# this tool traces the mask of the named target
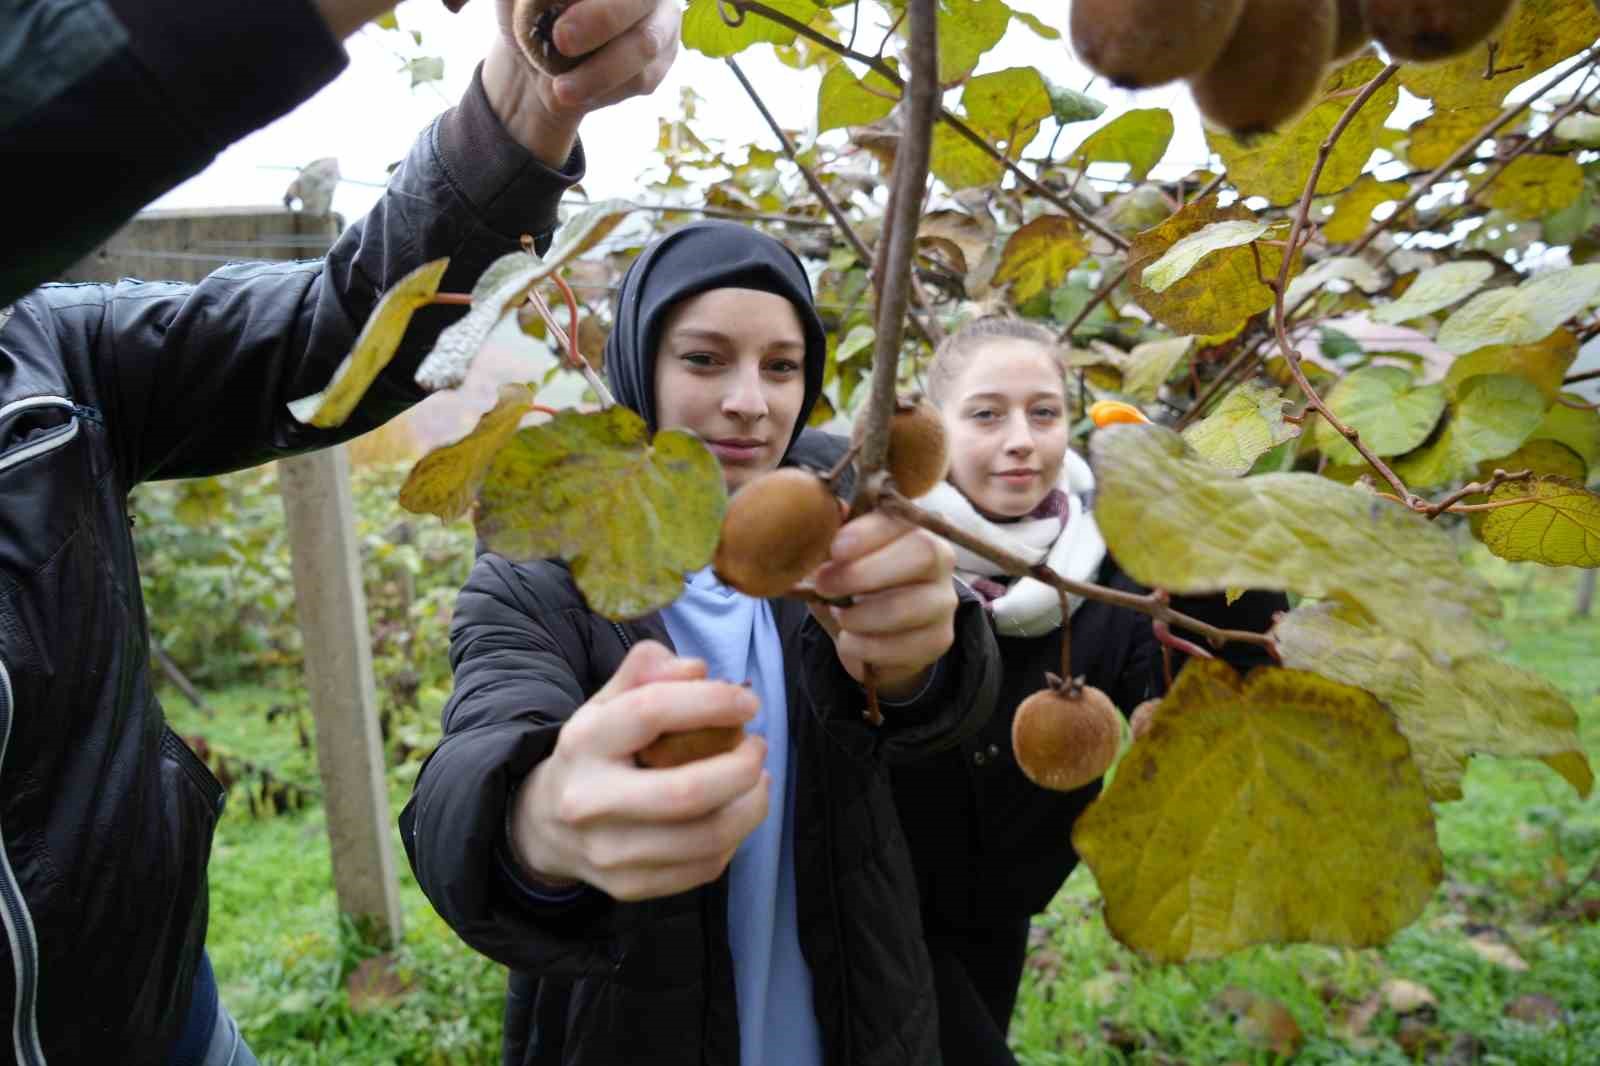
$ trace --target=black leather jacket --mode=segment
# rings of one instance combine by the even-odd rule
[[[150,680],[147,627],[127,511],[127,493],[142,480],[214,474],[331,443],[374,427],[421,397],[410,374],[456,308],[429,308],[417,314],[399,356],[338,434],[297,424],[284,404],[324,387],[384,289],[427,259],[452,257],[443,287],[462,291],[524,231],[549,239],[560,193],[581,176],[582,154],[575,152],[563,175],[546,168],[504,134],[476,81],[466,99],[421,136],[373,212],[343,235],[324,261],[226,266],[198,284],[47,285],[15,303],[0,330],[0,911],[7,941],[0,951],[0,1044],[24,1064],[161,1063],[186,1010],[207,923],[206,864],[223,790],[166,724]]]

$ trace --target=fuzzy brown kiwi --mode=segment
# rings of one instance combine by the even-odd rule
[[[1136,740],[1147,734],[1152,724],[1161,702],[1161,698],[1152,698],[1144,701],[1137,705],[1130,716],[1130,724],[1132,736]]]
[[[1421,61],[1441,59],[1463,53],[1485,40],[1503,21],[1513,5],[1513,0],[1362,0],[1364,18],[1371,34],[1394,59]]]
[[[1023,700],[1012,721],[1012,740],[1015,757],[1025,776],[1041,787],[1057,791],[1072,791],[1102,777],[1115,760],[1121,741],[1121,716],[1110,699],[1099,689],[1081,684],[1081,679],[1066,681],[1047,674],[1047,687]]]
[[[641,766],[649,768],[671,768],[732,751],[742,741],[744,729],[738,726],[704,727],[686,731],[663,734],[635,754],[635,761]]]
[[[1332,57],[1337,19],[1336,0],[1246,0],[1246,8],[1216,63],[1189,82],[1194,101],[1205,118],[1241,138],[1264,134],[1301,112],[1314,97]]]
[[[522,53],[533,66],[550,76],[554,77],[573,69],[583,60],[584,56],[570,57],[561,53],[554,44],[553,30],[556,19],[571,4],[572,0],[515,0],[512,11],[512,36]]]
[[[1338,17],[1333,56],[1335,60],[1347,58],[1365,46],[1372,36],[1367,27],[1363,12],[1363,0],[1338,0]]]
[[[1241,0],[1073,0],[1070,18],[1070,31],[1074,52],[1085,65],[1121,88],[1149,87],[1199,73],[1211,66],[1224,47],[1246,3]]]
[[[930,491],[943,480],[948,470],[948,443],[943,419],[937,409],[925,399],[897,398],[896,409],[891,419],[887,467],[896,490],[908,498],[920,497]],[[859,447],[864,439],[865,418],[853,427],[852,442]]]
[[[749,595],[759,597],[782,596],[825,561],[842,520],[839,503],[826,482],[814,472],[790,467],[764,473],[739,490],[728,504],[713,561],[713,570],[724,583]]]

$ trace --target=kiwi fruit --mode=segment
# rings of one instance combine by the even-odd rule
[[[1121,744],[1121,716],[1112,702],[1100,689],[1081,684],[1081,678],[1069,682],[1047,674],[1047,687],[1023,700],[1012,721],[1012,741],[1015,757],[1025,776],[1041,787],[1056,791],[1072,791],[1103,777],[1114,761]]]
[[[839,503],[825,480],[811,471],[790,467],[763,473],[736,492],[725,513],[718,544],[713,557],[713,570],[722,582],[748,595],[764,598],[785,595],[829,557],[832,541],[842,522]]]
[[[1362,0],[1363,15],[1370,33],[1394,59],[1417,61],[1438,60],[1463,53],[1485,40],[1503,21],[1513,5],[1513,0]]]
[[[891,419],[889,448],[886,461],[889,474],[897,491],[908,498],[920,497],[930,491],[944,479],[948,470],[948,450],[946,430],[940,412],[926,399],[897,398],[896,409]],[[859,447],[865,437],[865,418],[853,427],[852,442]]]
[[[1070,17],[1070,33],[1074,51],[1084,64],[1122,89],[1153,86],[1198,73],[1210,66],[1224,47],[1245,5],[1243,0],[1073,0]]]
[[[1347,58],[1365,46],[1372,36],[1367,27],[1363,11],[1363,0],[1338,0],[1338,16],[1333,55],[1335,60]]]
[[[649,768],[668,768],[682,765],[731,751],[740,743],[744,735],[744,729],[739,726],[709,726],[690,730],[663,734],[635,754],[635,760],[638,765]]]
[[[1133,738],[1137,740],[1148,733],[1161,702],[1161,698],[1154,698],[1143,701],[1136,706],[1130,717],[1130,725]]]
[[[1337,0],[1246,0],[1245,9],[1225,48],[1212,66],[1189,82],[1195,103],[1205,119],[1243,139],[1265,133],[1300,113],[1314,97],[1333,54],[1337,17]]]
[[[573,0],[514,0],[511,22],[512,37],[522,53],[533,66],[552,78],[573,69],[581,62],[584,56],[572,57],[565,56],[556,48],[553,38],[553,29],[557,18]]]

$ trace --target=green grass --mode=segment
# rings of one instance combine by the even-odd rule
[[[1479,759],[1467,775],[1464,800],[1437,808],[1447,878],[1421,919],[1381,950],[1255,949],[1218,962],[1178,967],[1151,966],[1116,944],[1105,930],[1092,877],[1080,868],[1035,926],[1035,942],[1012,1027],[1012,1042],[1023,1065],[1264,1063],[1277,1060],[1224,1003],[1240,989],[1283,1005],[1303,1034],[1297,1064],[1445,1062],[1453,1045],[1459,1062],[1577,1066],[1600,1060],[1600,924],[1546,913],[1600,860],[1600,797],[1582,801],[1553,773],[1535,761]],[[497,1063],[503,970],[462,946],[421,897],[394,836],[405,922],[404,942],[394,951],[396,986],[391,996],[361,1010],[352,1006],[345,982],[368,951],[336,920],[325,822],[316,804],[276,817],[253,817],[237,793],[218,829],[211,867],[212,911],[210,947],[226,1002],[265,1064],[410,1064]],[[1474,561],[1501,591],[1507,613],[1496,625],[1508,642],[1507,660],[1551,678],[1575,701],[1591,759],[1600,760],[1600,620],[1570,621],[1575,572],[1511,566],[1480,557]],[[241,687],[214,694],[216,717],[204,718],[171,692],[164,698],[180,733],[199,733],[288,780],[315,785],[314,758],[300,743],[290,715],[267,720],[268,709],[294,701],[281,690]],[[1340,1024],[1388,978],[1407,978],[1431,989],[1438,1007],[1402,1019],[1385,1008],[1352,1036]],[[1507,1018],[1506,1004],[1529,994],[1548,996],[1565,1011],[1564,1023],[1540,1026]],[[1529,967],[1514,971],[1478,956],[1467,940],[1484,931],[1509,943]],[[391,801],[398,812],[417,766],[413,761],[390,772]],[[1600,898],[1598,883],[1580,889],[1574,899]]]

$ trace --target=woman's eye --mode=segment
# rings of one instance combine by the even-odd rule
[[[780,359],[767,364],[767,372],[780,375],[787,375],[795,373],[801,369],[801,365],[797,361],[788,359]]]
[[[683,361],[694,367],[709,367],[715,365],[715,358],[712,354],[704,352],[690,352],[679,356]]]
[[[972,411],[968,416],[977,421],[988,421],[996,417],[996,411],[986,408]]]
[[[1051,407],[1034,408],[1033,417],[1042,421],[1047,421],[1059,418],[1061,413],[1058,409]]]

